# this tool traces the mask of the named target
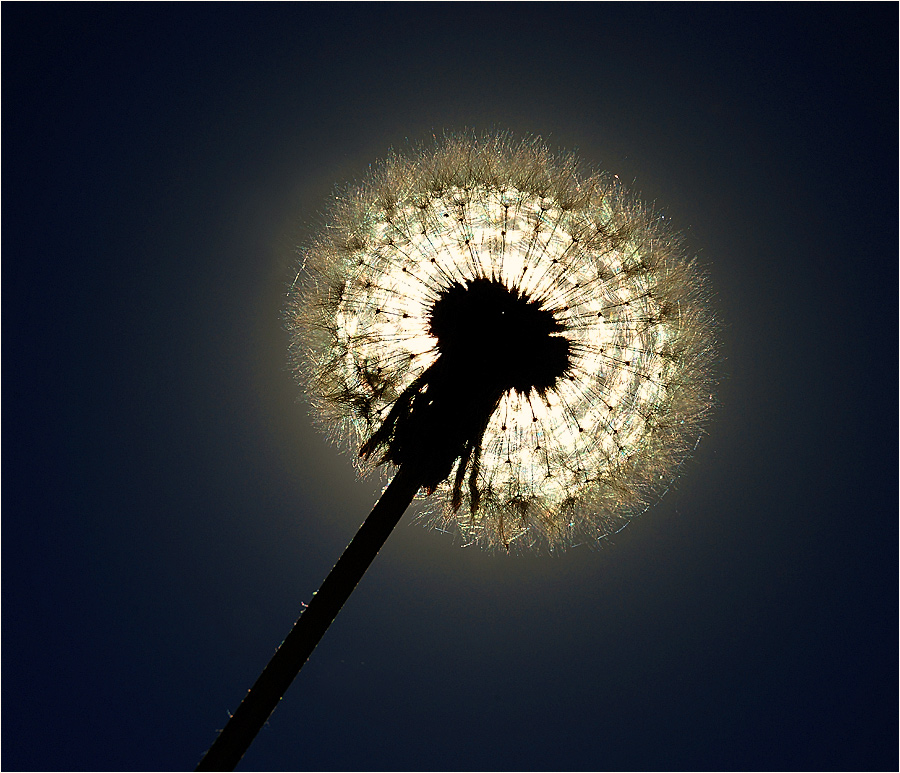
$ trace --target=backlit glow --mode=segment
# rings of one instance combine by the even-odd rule
[[[543,151],[514,153],[501,143],[475,152],[495,154],[488,164],[460,154],[461,142],[450,142],[429,159],[392,160],[375,180],[337,208],[331,234],[306,253],[309,281],[297,290],[292,308],[308,384],[329,430],[356,448],[377,428],[398,396],[437,359],[436,340],[429,333],[429,312],[449,284],[487,277],[519,291],[552,312],[570,343],[570,368],[545,395],[507,391],[491,418],[483,440],[477,483],[481,502],[473,509],[467,497],[457,513],[447,507],[453,476],[435,491],[431,518],[443,528],[458,530],[466,541],[494,545],[546,543],[553,546],[588,536],[595,539],[618,529],[645,501],[659,479],[670,475],[696,437],[698,420],[708,409],[709,326],[697,297],[697,276],[659,222],[602,175],[579,180],[570,169],[559,169]],[[459,164],[455,178],[445,167]]]

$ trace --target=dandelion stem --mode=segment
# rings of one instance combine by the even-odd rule
[[[403,465],[328,575],[279,648],[197,767],[196,771],[220,771],[233,770],[245,753],[372,562],[420,487],[420,474],[410,465]]]

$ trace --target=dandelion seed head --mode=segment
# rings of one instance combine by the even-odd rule
[[[614,177],[582,171],[575,156],[554,156],[540,140],[517,141],[501,138],[452,137],[413,154],[395,154],[374,169],[368,181],[336,197],[319,240],[303,251],[304,271],[291,292],[288,314],[295,368],[310,393],[320,422],[333,437],[360,453],[363,470],[382,464],[421,463],[434,525],[459,532],[463,541],[489,547],[545,545],[554,548],[615,533],[665,486],[694,445],[711,405],[713,325],[705,309],[703,277],[663,220],[626,193]]]

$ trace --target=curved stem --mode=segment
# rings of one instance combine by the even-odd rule
[[[364,574],[420,488],[419,473],[403,464],[359,530],[257,680],[197,767],[196,771],[229,771],[234,769]]]

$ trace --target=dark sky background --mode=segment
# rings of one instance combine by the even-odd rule
[[[281,312],[297,245],[310,237],[335,183],[362,178],[374,159],[449,129],[533,133],[608,170],[665,211],[706,266],[722,331],[721,409],[673,490],[603,547],[579,546],[559,555],[491,555],[466,548],[405,518],[242,763],[242,770],[425,769],[896,769],[898,744],[897,249],[897,5],[688,6],[526,5],[44,5],[2,4],[2,384],[3,769],[171,770],[194,767],[374,503],[381,483],[356,479],[349,458],[317,435],[287,367]]]

